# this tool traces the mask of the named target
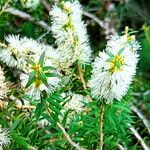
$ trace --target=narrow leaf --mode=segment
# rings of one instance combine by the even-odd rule
[[[43,71],[53,70],[57,69],[55,67],[51,66],[45,66],[41,69],[43,69]]]
[[[62,107],[59,103],[54,101],[54,99],[51,99],[49,98],[47,99],[50,104],[53,105],[59,109],[62,109]]]
[[[27,85],[24,87],[27,88],[36,80],[36,73],[38,72],[34,71],[30,74],[29,79]]]
[[[45,99],[41,99],[41,103],[38,103],[35,110],[35,117],[38,119],[40,117],[42,113],[45,109],[46,104],[46,100]]]
[[[45,51],[41,54],[38,64],[40,64],[42,67],[44,63],[45,54]]]
[[[58,74],[54,73],[46,73],[44,74],[48,77],[60,77]]]
[[[47,86],[48,86],[47,78],[45,74],[43,74],[45,73],[41,71],[40,74],[40,78],[43,83]]]
[[[15,129],[19,124],[21,120],[20,118],[19,120],[17,120],[13,123],[9,129],[9,132]]]

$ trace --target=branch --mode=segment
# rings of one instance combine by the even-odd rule
[[[86,150],[82,148],[78,145],[80,144],[77,144],[73,141],[72,141],[70,137],[61,124],[57,122],[57,126],[60,128],[64,135],[67,140],[70,144],[71,145],[77,149],[78,150]]]
[[[103,25],[103,20],[102,22],[99,18],[88,12],[83,10],[82,14],[83,12],[83,16],[84,15],[90,18],[96,22],[100,27],[104,28]]]
[[[81,12],[84,13],[82,14],[90,18],[96,22],[104,31],[105,37],[107,39],[109,39],[110,35],[115,33],[116,32],[114,26],[111,25],[111,20],[108,18],[107,17],[102,21],[97,17],[94,15],[86,11]]]
[[[140,135],[133,126],[130,126],[130,129],[135,136],[137,138],[144,150],[150,150],[150,149],[146,144]]]
[[[132,105],[132,109],[138,116],[143,122],[145,126],[146,126],[149,133],[150,135],[150,123],[145,117],[138,109],[136,106]]]
[[[51,9],[51,7],[46,0],[40,0],[41,4],[44,6],[48,13]]]
[[[5,8],[4,12],[9,13],[16,16],[25,20],[27,20],[34,23],[39,26],[48,31],[52,30],[51,29],[50,27],[45,21],[41,20],[38,21],[29,14],[25,12],[19,10],[12,7],[10,7],[6,9]]]
[[[35,109],[36,107],[32,105],[15,105],[16,108],[21,109]],[[8,102],[5,101],[1,101],[0,99],[0,108],[7,108]]]
[[[17,104],[17,101],[21,102],[20,101],[17,97],[16,97],[12,95],[8,98],[10,99],[16,102],[16,103],[15,107],[19,109],[35,109],[37,107],[32,105],[27,105]]]
[[[30,105],[25,105],[19,106],[21,105],[17,105],[15,106],[19,109],[35,109],[37,107]]]
[[[44,33],[39,37],[38,37],[37,41],[41,41],[46,35],[50,33],[50,31],[48,31]]]

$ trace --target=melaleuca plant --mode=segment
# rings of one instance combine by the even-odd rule
[[[82,19],[83,9],[78,1],[61,1],[54,4],[49,14],[51,21],[51,32],[53,36],[55,46],[46,44],[46,43],[19,35],[10,35],[5,37],[5,42],[0,43],[0,60],[2,64],[11,70],[8,71],[15,73],[15,86],[10,84],[8,89],[3,71],[0,67],[0,100],[3,110],[1,116],[8,116],[1,122],[0,133],[0,149],[18,149],[45,150],[53,149],[56,150],[62,149],[95,150],[113,150],[130,145],[130,127],[133,122],[130,108],[131,90],[130,86],[136,73],[136,69],[139,58],[139,51],[141,48],[139,42],[135,39],[134,32],[127,27],[123,33],[115,33],[110,36],[103,51],[99,51],[98,57],[93,55],[93,51],[90,45],[85,23]],[[39,4],[39,0],[25,1],[21,0],[21,3],[25,5],[24,8],[35,8]],[[10,103],[5,102],[10,101]]]

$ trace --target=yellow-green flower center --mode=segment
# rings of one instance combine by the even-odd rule
[[[123,70],[121,69],[122,67],[125,63],[124,58],[120,55],[118,54],[115,56],[114,57],[110,63],[111,67],[110,67],[109,71],[112,73]]]
[[[42,83],[40,77],[40,73],[41,69],[42,69],[40,64],[36,64],[36,65],[31,67],[31,69],[35,70],[36,71],[37,71],[35,83],[35,87],[38,88],[39,88]]]

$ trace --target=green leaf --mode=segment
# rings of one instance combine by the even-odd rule
[[[115,56],[110,52],[111,51],[106,50],[105,49],[106,52],[111,58]]]
[[[51,66],[45,66],[41,68],[43,69],[43,71],[53,70],[57,69],[55,67]]]
[[[41,54],[38,64],[40,64],[42,67],[44,63],[45,54],[45,51]]]
[[[72,123],[72,124],[69,129],[68,132],[68,134],[72,134],[78,131],[81,127],[80,125],[76,123]]]
[[[109,58],[108,57],[107,62],[112,62],[113,58],[113,57]]]
[[[31,146],[26,142],[28,139],[22,136],[17,133],[11,133],[11,136],[15,143],[17,143],[21,148],[25,148],[27,149]]]
[[[24,87],[27,88],[33,83],[34,83],[34,82],[36,79],[36,73],[38,72],[34,71],[30,74],[29,79],[27,85]]]
[[[42,115],[44,118],[45,119],[51,123],[53,125],[57,124],[56,123],[48,114],[43,113]]]
[[[41,99],[41,103],[38,103],[35,110],[35,116],[38,120],[39,118],[44,110],[45,110],[46,104],[46,99]]]
[[[62,109],[62,107],[59,103],[54,101],[54,99],[51,99],[49,98],[47,99],[50,104],[53,105],[59,109]]]
[[[49,134],[45,134],[45,135],[40,138],[42,139],[51,139],[52,138],[61,136],[61,133],[51,133]]]
[[[46,73],[44,74],[48,77],[59,77],[61,76],[55,73]]]
[[[43,83],[47,86],[48,86],[47,78],[45,74],[43,74],[45,73],[41,71],[40,74],[40,78]]]
[[[111,140],[114,138],[113,135],[111,135],[105,139],[104,143],[108,143],[112,141]]]
[[[55,93],[49,96],[51,97],[48,98],[53,99],[54,99],[58,101],[58,102],[62,102],[63,100],[61,96],[59,94]]]
[[[56,115],[56,114],[52,112],[51,114],[50,114],[54,121],[55,120],[57,122],[59,122],[58,115]]]
[[[17,120],[13,123],[9,129],[10,132],[14,130],[19,124],[21,120],[20,118],[19,120]]]
[[[57,114],[61,114],[60,110],[59,110],[55,107],[53,105],[49,105],[49,108],[54,112]]]
[[[64,113],[63,121],[62,119],[62,124],[65,125],[66,123],[68,114],[72,111],[70,109],[68,110]]]

